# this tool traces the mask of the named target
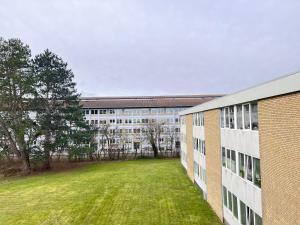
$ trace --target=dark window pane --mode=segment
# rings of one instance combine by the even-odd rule
[[[225,123],[227,129],[228,127],[229,129],[229,108],[225,108],[225,115],[226,125]]]
[[[238,105],[237,108],[237,129],[243,129],[243,120],[242,109],[242,105]]]
[[[230,169],[231,169],[230,164],[231,159],[230,158],[230,151],[231,150],[227,149],[227,168]]]
[[[253,157],[254,169],[254,183],[256,186],[261,187],[261,181],[260,166],[260,159],[254,158]]]
[[[252,174],[252,158],[249,156],[247,156],[247,179],[250,181],[254,180],[252,178],[253,175]]]
[[[245,104],[247,105],[244,105],[244,128],[246,129],[250,129],[250,115],[249,115],[250,113],[249,104]]]
[[[240,202],[240,212],[241,216],[239,217],[241,217],[240,221],[242,225],[246,225],[246,208],[245,204],[241,201]]]
[[[243,178],[245,178],[245,166],[244,159],[244,155],[243,153],[239,153],[239,176]]]
[[[228,191],[228,206],[230,210],[231,212],[232,210],[232,195],[230,191]]]
[[[258,112],[257,103],[252,103],[251,106],[251,124],[252,130],[258,130]]]
[[[233,212],[234,216],[238,219],[238,208],[237,197],[233,194],[232,193],[233,205]]]
[[[252,209],[251,210],[248,206],[247,209],[247,225],[254,225],[254,215]]]
[[[231,168],[232,172],[236,173],[236,154],[234,150],[231,150]]]
[[[223,186],[223,201],[225,206],[227,207],[227,191],[226,187]]]
[[[262,225],[262,219],[259,215],[255,214],[255,224],[258,225]]]
[[[224,147],[222,147],[222,163],[223,167],[226,167],[226,151]]]

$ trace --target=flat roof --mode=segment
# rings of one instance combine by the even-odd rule
[[[224,96],[220,94],[211,94],[206,95],[181,95],[159,96],[139,96],[117,97],[81,97],[80,102],[83,108],[98,109],[113,109],[136,108],[160,108],[183,107],[191,107],[211,100],[217,97]]]
[[[179,115],[184,115],[213,109],[220,108],[232,105],[244,103],[258,100],[272,97],[286,94],[300,91],[300,72],[292,74],[278,78],[244,90],[219,98],[213,100],[196,106],[180,112]]]

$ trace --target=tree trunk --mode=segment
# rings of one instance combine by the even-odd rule
[[[50,163],[50,146],[49,148],[50,142],[50,135],[48,132],[45,137],[44,155],[44,163],[43,168],[47,170],[51,168]]]
[[[154,158],[157,158],[158,156],[158,150],[156,145],[154,144],[152,144],[152,148],[154,153]]]
[[[23,173],[25,174],[29,174],[31,171],[31,166],[29,156],[29,154],[25,153],[27,152],[21,151],[22,168]]]

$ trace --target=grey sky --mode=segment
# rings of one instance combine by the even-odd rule
[[[300,0],[294,0],[233,0],[229,1],[219,0],[89,0],[82,1],[67,0],[1,0],[0,11],[0,36],[7,38],[16,37],[20,38],[31,47],[34,55],[47,48],[60,55],[70,66],[75,74],[79,90],[84,96],[131,95],[190,94],[213,93],[229,93],[293,72],[300,70]]]

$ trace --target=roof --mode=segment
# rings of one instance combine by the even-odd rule
[[[219,98],[213,100],[196,106],[180,112],[179,114],[181,115],[192,114],[190,113],[205,111],[213,109],[220,108],[227,106],[249,102],[258,100],[268,98],[300,91],[300,72],[292,74],[278,78],[273,80],[256,86]]]
[[[160,96],[140,96],[118,97],[82,97],[80,101],[83,108],[96,108],[110,109],[133,108],[141,108],[176,107],[191,107],[211,100],[217,97],[221,97],[222,95],[212,94],[214,95],[182,95]]]

